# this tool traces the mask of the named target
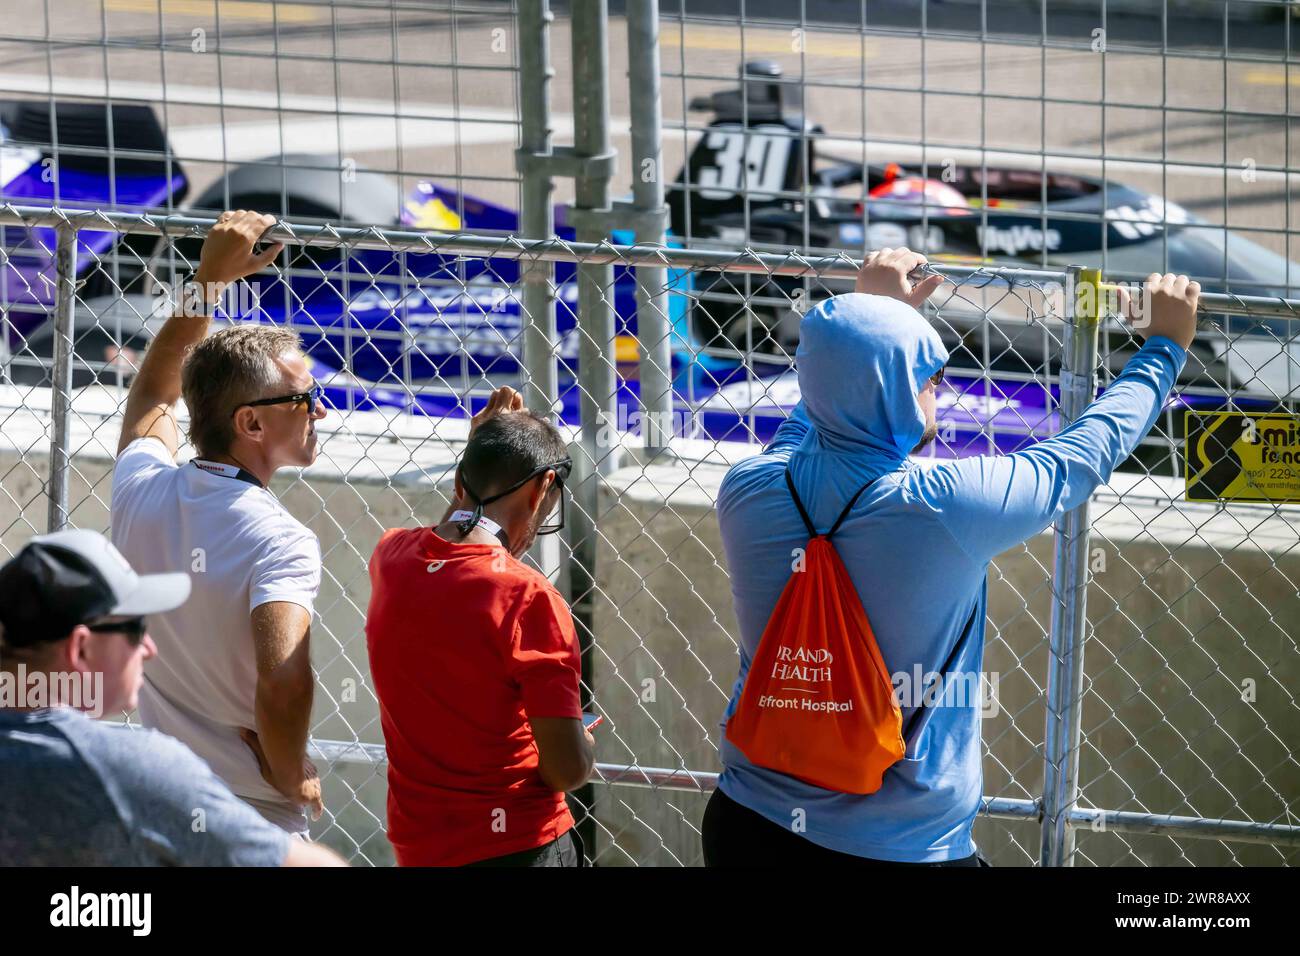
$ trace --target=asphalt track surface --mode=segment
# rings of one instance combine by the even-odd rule
[[[1209,221],[1247,232],[1267,248],[1300,260],[1291,246],[1294,88],[1300,73],[1286,68],[1287,33],[1285,20],[1143,15],[1108,12],[1104,54],[1090,49],[1102,18],[1078,4],[998,3],[956,2],[806,2],[767,1],[740,2],[664,0],[661,32],[665,170],[674,175],[708,115],[685,110],[691,98],[733,85],[741,58],[775,60],[805,84],[806,111],[833,139],[827,151],[854,160],[971,160],[1097,173],[1167,196]],[[513,208],[519,203],[514,158],[517,111],[514,25],[508,3],[457,4],[258,2],[195,0],[0,0],[0,97],[32,98],[50,94],[152,103],[163,119],[194,194],[236,164],[285,152],[306,153],[391,174],[407,189],[430,178]],[[621,160],[614,195],[630,192],[626,31],[616,3],[610,21],[611,130]],[[557,4],[552,37],[554,142],[571,143],[571,55],[565,7]],[[556,200],[571,199],[571,186],[560,180]]]

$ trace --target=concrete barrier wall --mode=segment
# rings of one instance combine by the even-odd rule
[[[1169,481],[1116,477],[1112,492],[1095,498],[1094,584],[1090,587],[1081,804],[1112,809],[1284,822],[1300,786],[1300,720],[1294,693],[1300,673],[1300,551],[1293,509],[1227,509],[1172,501]],[[716,772],[719,720],[737,672],[737,631],[712,502],[726,465],[722,463],[622,469],[602,489],[594,689],[607,723],[597,732],[599,761]],[[312,648],[319,679],[313,734],[316,738],[383,743],[365,653],[364,615],[369,595],[367,560],[383,528],[435,522],[446,506],[445,487],[465,431],[374,413],[352,413],[345,428],[326,429],[321,460],[305,476],[285,475],[272,485],[287,507],[319,535],[325,567]],[[986,795],[1033,800],[1041,790],[1052,540],[1047,533],[1001,556],[991,569],[985,670],[996,677],[997,710],[984,720]],[[600,863],[698,864],[703,795],[597,785]],[[39,407],[17,410],[0,397],[0,547],[12,551],[47,524],[48,419]],[[386,787],[383,767],[336,766],[324,781],[329,814],[313,831],[348,855],[382,864],[393,859],[383,833]],[[107,530],[116,398],[87,392],[78,398],[70,504],[73,525]],[[1296,859],[1269,846],[1085,832],[1078,841],[1083,860],[1101,864],[1273,864]],[[1037,858],[1038,825],[982,820],[976,827],[980,846],[996,865],[1024,865]],[[430,627],[455,626],[444,609],[429,608]]]
[[[1300,787],[1300,729],[1294,692],[1300,672],[1295,636],[1300,630],[1300,530],[1289,508],[1279,517],[1270,509],[1227,510],[1172,501],[1168,482],[1117,475],[1113,487],[1125,495],[1099,494],[1093,504],[1095,535],[1087,615],[1093,630],[1087,647],[1081,806],[1286,823]],[[613,476],[609,510],[602,515],[602,605],[597,620],[601,651],[594,680],[598,698],[614,719],[600,756],[605,760],[716,771],[720,718],[737,671],[736,628],[712,501],[724,469],[696,468],[688,482],[678,469],[649,469],[644,476],[631,470]],[[1040,796],[1053,539],[1048,532],[1000,556],[990,570],[985,671],[996,678],[998,708],[985,719],[985,795],[1029,800]],[[599,813],[623,850],[642,863],[698,859],[698,829],[705,797],[604,788]],[[1276,864],[1293,857],[1268,847],[1087,832],[1077,842],[1086,859],[1099,864]],[[1022,865],[1038,859],[1038,825],[981,820],[976,839],[995,865]],[[1256,682],[1255,700],[1242,700],[1246,681]]]

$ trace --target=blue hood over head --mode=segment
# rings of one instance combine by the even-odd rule
[[[927,379],[945,365],[949,356],[937,332],[913,307],[890,297],[864,294],[844,294],[822,301],[802,319],[796,359],[802,401],[822,447],[834,451],[857,452],[869,450],[895,461],[903,460],[921,439],[927,423],[916,397]]]

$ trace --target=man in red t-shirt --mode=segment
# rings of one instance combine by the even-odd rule
[[[594,741],[581,720],[579,650],[569,609],[548,578],[518,560],[540,534],[556,531],[563,525],[563,483],[571,466],[563,439],[553,425],[529,413],[513,390],[501,389],[476,419],[456,476],[455,503],[437,528],[391,529],[383,535],[370,561],[371,595],[366,624],[367,644],[389,761],[388,834],[400,865],[577,866],[581,859],[564,793],[585,784],[592,770]]]

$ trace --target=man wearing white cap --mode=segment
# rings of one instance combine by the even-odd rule
[[[95,721],[89,717],[134,710],[145,664],[158,652],[147,631],[146,616],[177,609],[190,595],[190,579],[184,572],[139,576],[102,534],[72,529],[34,538],[0,570],[0,861],[10,865],[337,865],[342,862],[330,851],[293,838],[265,820],[231,793],[202,761],[176,740],[155,732]]]

